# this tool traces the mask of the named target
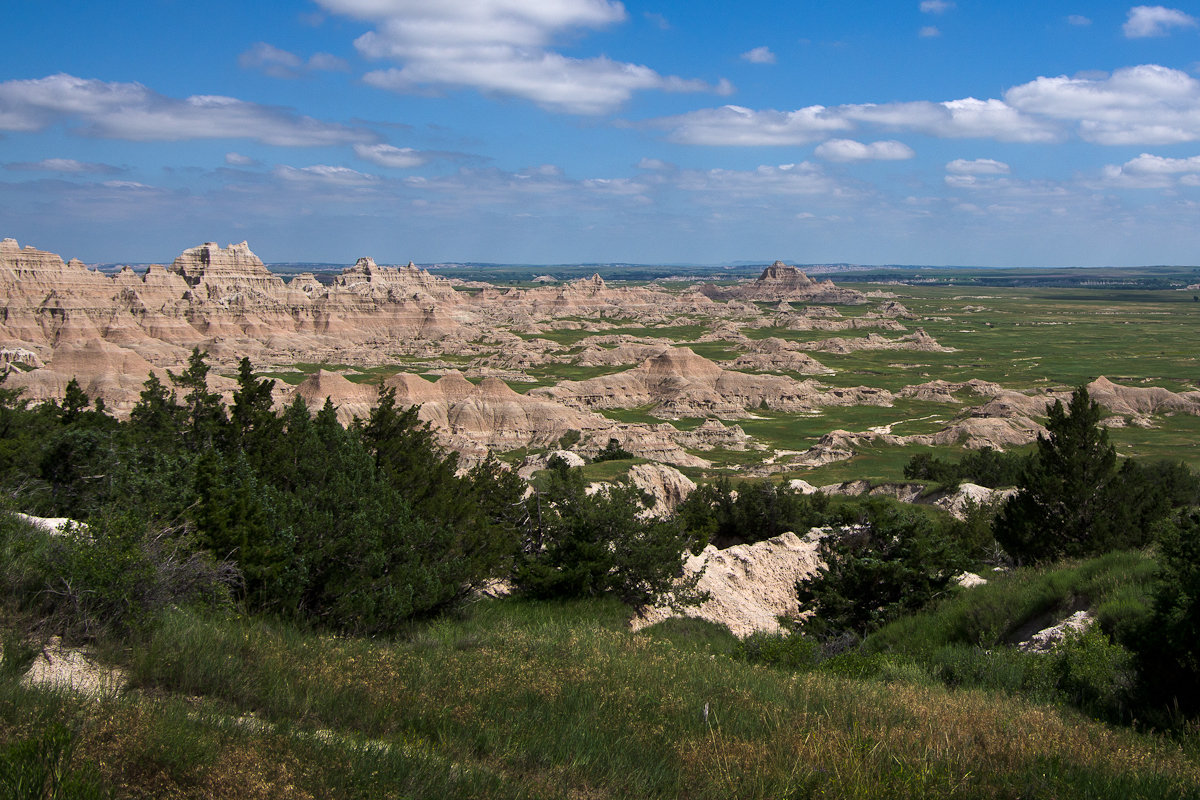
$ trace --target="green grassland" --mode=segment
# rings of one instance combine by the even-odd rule
[[[990,689],[947,689],[905,655],[875,659],[872,674],[860,677],[822,669],[797,672],[739,661],[732,636],[707,623],[676,621],[635,634],[626,630],[626,609],[614,602],[541,603],[484,600],[458,616],[415,625],[397,638],[370,640],[324,636],[259,619],[170,614],[135,648],[108,654],[131,672],[133,691],[99,701],[0,682],[0,746],[37,736],[54,721],[78,730],[72,764],[128,797],[691,798],[1186,798],[1200,788],[1200,766],[1192,743],[1106,725],[1069,710]]]

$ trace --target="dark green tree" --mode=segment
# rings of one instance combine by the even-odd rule
[[[213,392],[209,389],[207,377],[210,369],[205,360],[208,354],[197,346],[190,355],[187,368],[179,374],[167,372],[172,381],[186,392],[184,399],[184,407],[188,422],[186,438],[191,448],[198,451],[221,444],[227,422],[225,408],[218,393]]]
[[[643,519],[639,513],[647,506],[647,498],[629,484],[620,483],[588,496],[581,470],[569,468],[561,459],[551,458],[546,487],[530,500],[531,534],[513,579],[521,593],[538,598],[567,598],[612,595],[637,608],[663,600],[670,593],[681,603],[693,600],[692,585],[680,584],[686,551],[693,543],[676,522]]]
[[[61,404],[62,413],[60,419],[63,424],[70,424],[76,421],[91,406],[91,401],[87,394],[83,391],[76,379],[72,377],[65,388],[64,393],[64,398]]]
[[[397,490],[415,512],[428,519],[455,525],[464,523],[474,516],[469,504],[463,503],[462,482],[456,476],[458,462],[456,453],[445,454],[437,443],[430,425],[420,420],[417,406],[399,409],[396,403],[395,388],[380,385],[377,405],[365,421],[356,421],[357,430],[372,456],[381,477]]]
[[[825,494],[804,495],[788,486],[768,481],[740,483],[735,491],[728,478],[722,477],[712,483],[702,485],[692,492],[676,511],[676,517],[690,535],[702,542],[710,542],[720,548],[742,543],[751,543],[771,538],[788,530],[802,534],[812,527],[827,524],[829,501]]]
[[[1159,557],[1160,569],[1154,593],[1152,611],[1143,629],[1136,638],[1135,647],[1145,696],[1154,711],[1191,716],[1200,715],[1200,512],[1190,511],[1170,524],[1162,526]]]
[[[607,461],[631,459],[634,456],[628,450],[624,449],[616,438],[610,438],[605,448],[598,452],[592,460],[596,463]]]
[[[1124,546],[1135,546],[1139,542],[1131,539],[1129,509],[1123,506],[1127,499],[1120,483],[1116,452],[1100,422],[1102,413],[1099,405],[1091,400],[1085,385],[1076,389],[1067,408],[1059,400],[1049,409],[1046,436],[1039,436],[1036,452],[1027,462],[1017,488],[1019,492],[1006,503],[996,521],[996,540],[1017,563],[1046,561],[1065,556],[1085,556]]]
[[[238,378],[238,387],[233,394],[233,405],[230,410],[230,432],[232,447],[240,450],[255,468],[259,469],[272,460],[284,423],[272,410],[275,381],[271,379],[258,379],[254,376],[252,366],[248,358],[243,357],[239,363]]]
[[[849,633],[859,637],[902,615],[916,611],[952,591],[954,580],[970,563],[948,525],[938,525],[926,510],[873,499],[862,502],[858,524],[825,537],[818,548],[823,565],[814,576],[797,586],[801,607],[815,612],[805,623],[806,631],[824,638]]]

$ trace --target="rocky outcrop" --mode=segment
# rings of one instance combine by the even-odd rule
[[[1102,376],[1087,385],[1090,398],[1113,413],[1139,417],[1155,414],[1174,412],[1200,416],[1200,391],[1177,393],[1158,387],[1133,387],[1119,385]]]
[[[800,345],[774,337],[770,337],[747,345],[748,352],[740,356],[730,364],[731,369],[739,370],[789,372],[804,374],[831,374],[835,372],[800,350]]]
[[[637,464],[630,468],[628,478],[632,485],[653,498],[653,503],[647,511],[648,516],[663,517],[670,515],[696,488],[696,484],[676,469],[660,464]]]
[[[531,478],[536,472],[546,469],[552,459],[557,458],[562,460],[570,468],[583,467],[587,463],[580,455],[568,450],[555,449],[543,453],[527,455],[519,466],[517,471],[519,476],[525,479]]]
[[[1016,489],[993,489],[970,483],[962,483],[953,492],[935,500],[934,504],[959,519],[966,519],[969,510],[973,507],[980,507],[997,506],[1016,493]]]
[[[737,424],[727,425],[716,419],[707,419],[699,426],[690,430],[677,430],[672,434],[674,441],[686,448],[697,450],[705,450],[720,449],[738,451],[745,451],[752,441],[751,437]]]
[[[878,350],[899,350],[925,352],[954,352],[954,348],[944,347],[922,329],[918,328],[914,333],[892,339],[873,333],[868,333],[865,337],[849,338],[831,338],[805,344],[804,349],[808,351],[818,351],[843,354],[859,351]]]
[[[707,620],[727,627],[735,635],[742,638],[759,631],[773,633],[781,632],[779,617],[797,617],[801,611],[796,591],[796,583],[813,575],[823,565],[818,556],[819,541],[830,531],[816,528],[803,537],[790,532],[750,545],[738,545],[721,550],[709,544],[702,552],[687,559],[685,569],[687,575],[700,574],[696,589],[710,596],[702,605],[677,611],[664,606],[650,608],[633,620],[632,627],[639,629],[674,616],[687,616]]]
[[[815,281],[798,268],[777,261],[770,266],[754,281],[731,287],[721,287],[711,284],[702,287],[698,290],[706,296],[718,300],[736,300],[756,302],[797,302],[831,304],[860,304],[866,302],[864,295],[858,291],[836,287],[831,280]]]
[[[553,387],[536,389],[530,392],[579,407],[604,409],[645,407],[658,417],[696,417],[719,416],[730,418],[746,416],[748,409],[763,408],[788,411],[810,411],[823,405],[862,404],[889,405],[892,395],[884,390],[861,391],[838,389],[821,392],[818,383],[781,376],[751,374],[727,370],[683,347],[675,347],[657,354],[633,369],[584,381],[564,381]]]
[[[1095,617],[1090,611],[1080,610],[1052,626],[1043,629],[1017,644],[1018,649],[1028,652],[1044,654],[1052,652],[1069,637],[1079,635],[1091,628],[1095,623]]]

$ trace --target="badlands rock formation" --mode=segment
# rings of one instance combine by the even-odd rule
[[[868,333],[865,337],[847,338],[831,338],[805,344],[804,349],[811,351],[819,351],[844,354],[858,351],[875,350],[906,350],[924,352],[954,352],[954,348],[943,347],[931,336],[922,329],[918,329],[912,333],[892,340],[875,333]]]
[[[836,287],[830,280],[814,281],[798,268],[778,261],[764,270],[760,277],[751,283],[732,287],[720,287],[710,284],[700,288],[700,292],[710,298],[722,300],[738,300],[756,302],[797,302],[831,304],[860,304],[866,302],[864,295],[857,291]]]
[[[802,374],[831,374],[835,372],[802,351],[799,344],[774,337],[761,340],[752,341],[746,345],[747,353],[739,357],[730,364],[731,368],[737,370],[791,372]]]
[[[777,263],[741,286],[667,292],[659,286],[609,286],[600,276],[521,290],[446,281],[414,266],[384,267],[365,257],[331,278],[302,274],[287,282],[272,273],[244,242],[223,247],[211,242],[187,249],[167,266],[120,270],[111,276],[6,238],[0,245],[0,371],[32,401],[60,399],[71,378],[118,415],[128,414],[150,374],[169,384],[168,370],[179,372],[195,346],[209,352],[210,388],[230,398],[235,361],[246,355],[260,372],[295,372],[300,362],[365,366],[403,363],[406,371],[387,379],[402,404],[418,404],[444,444],[474,458],[493,450],[552,447],[569,430],[582,434],[574,448],[580,455],[595,455],[613,437],[636,456],[680,466],[708,467],[705,451],[761,449],[741,428],[717,420],[752,417],[757,410],[814,413],[827,406],[892,405],[893,394],[866,386],[833,388],[775,373],[821,375],[832,371],[809,353],[872,350],[948,351],[922,329],[894,337],[877,334],[800,343],[780,338],[752,339],[746,329],[768,327],[834,331],[866,327],[902,331],[912,312],[890,299],[868,315],[844,316],[829,303],[864,303],[864,295],[811,279],[796,268]],[[815,466],[845,457],[867,442],[1008,447],[1033,441],[1049,403],[1069,398],[1069,391],[1018,392],[979,380],[960,383],[934,381],[900,390],[899,396],[963,405],[963,410],[937,434],[901,437],[880,429],[863,433],[833,432],[812,449],[775,469]],[[1093,397],[1114,414],[1108,424],[1150,425],[1150,414],[1200,413],[1200,392],[1121,386],[1102,378],[1089,385]],[[315,411],[329,397],[345,420],[370,413],[378,389],[320,369],[298,386],[276,386],[278,405],[299,393]],[[655,327],[704,328],[697,340],[741,351],[736,359],[718,364],[655,334]],[[505,382],[544,382],[557,365],[619,371],[582,381],[564,381],[520,394]],[[622,423],[596,412],[633,408],[665,418],[702,418],[700,427]],[[565,331],[592,332],[593,336],[562,336]]]
[[[647,407],[653,415],[665,417],[696,417],[719,416],[730,418],[747,416],[747,409],[764,408],[786,411],[811,411],[823,405],[842,405],[851,402],[878,405],[890,405],[891,393],[881,390],[837,390],[821,392],[818,384],[782,376],[749,374],[728,370],[684,347],[675,347],[653,356],[634,369],[582,381],[564,381],[553,387],[535,389],[530,393],[552,398],[573,406],[604,409]]]

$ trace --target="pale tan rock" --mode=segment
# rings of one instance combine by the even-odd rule
[[[951,493],[934,501],[934,504],[959,519],[965,519],[969,508],[973,506],[980,507],[997,506],[1016,493],[1016,489],[1003,489],[997,490],[971,483],[962,483]]]
[[[1081,634],[1091,628],[1095,623],[1095,617],[1091,612],[1084,610],[1075,612],[1055,625],[1042,629],[1017,645],[1018,649],[1028,652],[1037,653],[1050,653],[1059,647],[1069,636]]]
[[[529,480],[536,472],[546,469],[550,461],[555,458],[561,459],[570,468],[583,467],[587,463],[582,457],[572,451],[557,449],[538,454],[532,454],[525,457],[518,469],[518,476]]]
[[[823,565],[817,554],[820,540],[828,530],[814,529],[802,538],[790,532],[750,545],[739,545],[722,550],[710,545],[699,554],[687,558],[684,572],[689,575],[701,574],[696,588],[711,595],[701,606],[686,608],[680,612],[664,607],[649,608],[632,621],[632,628],[639,629],[674,616],[688,616],[707,620],[727,627],[735,635],[742,638],[756,632],[779,633],[781,629],[779,617],[797,617],[801,612],[796,590],[796,583],[811,576]]]
[[[881,390],[831,390],[823,394],[813,381],[800,381],[784,376],[750,374],[727,370],[684,347],[674,347],[649,358],[636,368],[583,381],[564,381],[553,387],[535,389],[530,393],[556,399],[567,404],[588,408],[628,408],[649,407],[652,414],[665,417],[745,416],[747,410],[761,407],[789,411],[810,411],[823,405],[869,402],[884,405],[891,403],[891,394]]]
[[[732,287],[720,287],[710,284],[700,287],[699,291],[712,299],[770,302],[786,301],[815,303],[858,304],[865,302],[863,294],[854,290],[836,287],[831,280],[815,281],[796,267],[787,265],[779,260],[770,266],[754,281]]]
[[[670,515],[696,488],[696,484],[676,469],[660,464],[637,464],[630,468],[628,477],[632,485],[653,498],[653,504],[648,510],[648,516],[663,517]]]
[[[914,333],[893,339],[889,339],[878,334],[868,333],[865,337],[855,338],[831,338],[805,344],[805,349],[809,351],[820,351],[844,354],[858,351],[879,350],[900,350],[924,352],[954,352],[954,348],[943,347],[935,339],[919,327]]]
[[[1160,387],[1134,387],[1119,385],[1102,376],[1087,385],[1088,394],[1092,400],[1113,413],[1142,417],[1152,414],[1172,412],[1200,415],[1200,391],[1176,393]]]

